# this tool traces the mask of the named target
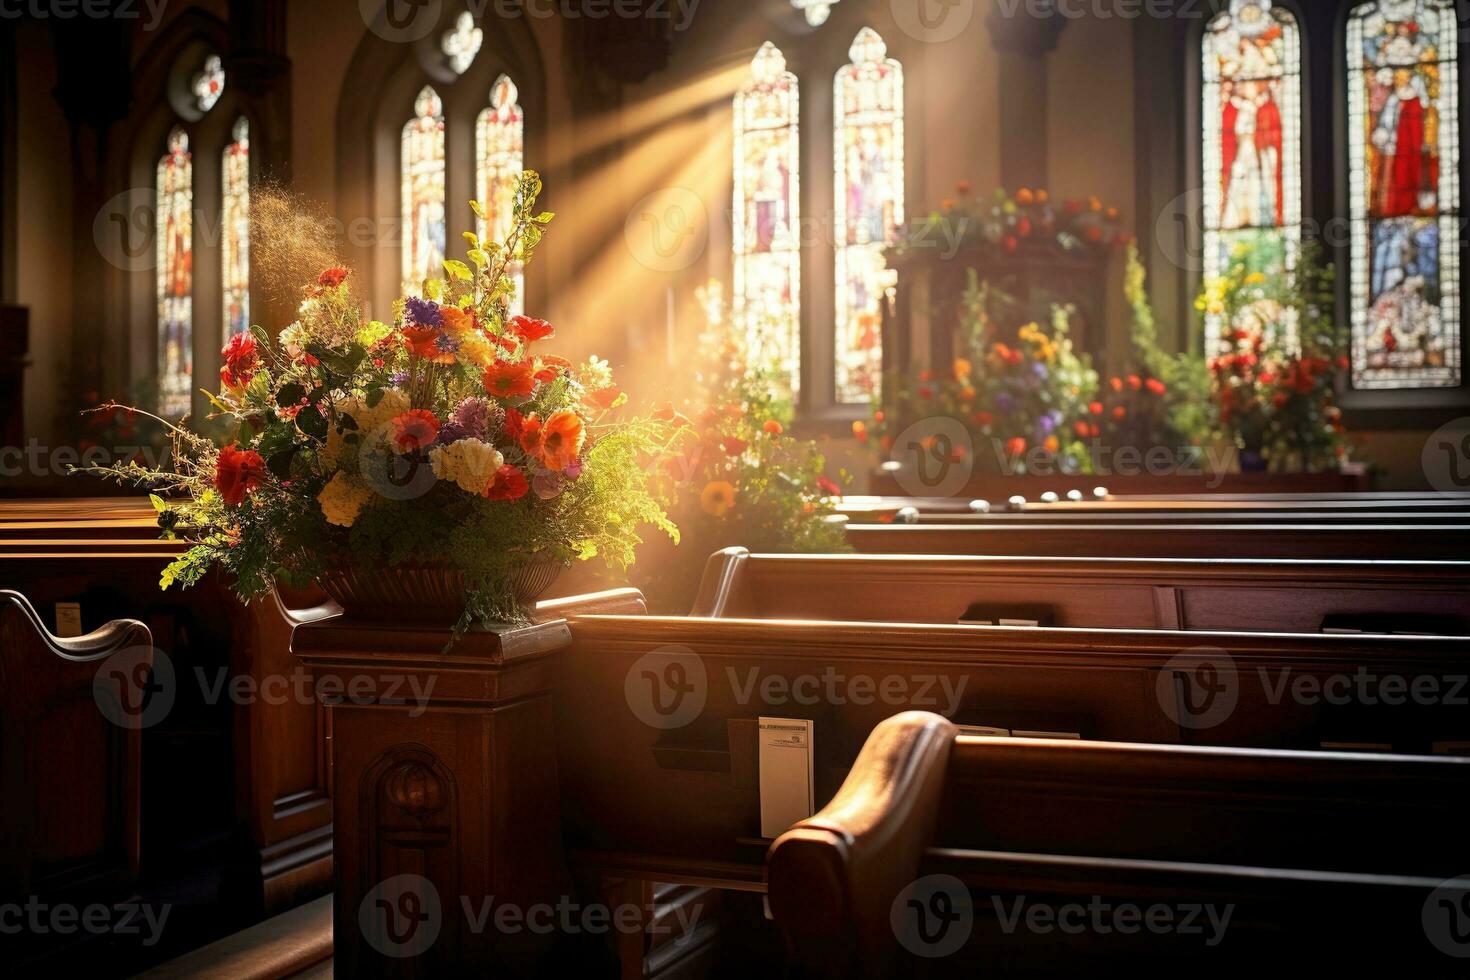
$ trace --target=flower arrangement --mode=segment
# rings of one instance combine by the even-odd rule
[[[1267,272],[1252,268],[1248,249],[1237,249],[1225,274],[1206,281],[1196,305],[1219,344],[1208,363],[1224,434],[1239,446],[1244,467],[1294,468],[1306,472],[1336,469],[1350,458],[1350,445],[1335,398],[1336,374],[1348,367],[1343,336],[1333,317],[1333,273],[1309,245],[1290,272]]]
[[[676,431],[666,420],[614,418],[626,398],[614,385],[609,367],[595,357],[579,366],[544,349],[555,331],[544,319],[507,315],[514,284],[506,269],[529,259],[553,215],[534,211],[542,181],[529,170],[518,177],[510,229],[504,242],[485,242],[466,232],[468,262],[445,261],[445,278],[426,281],[421,293],[395,302],[391,324],[364,318],[348,269],[332,264],[306,285],[296,320],[273,337],[257,326],[225,346],[218,394],[207,394],[215,417],[231,429],[223,445],[164,419],[172,441],[172,468],[155,470],[130,461],[92,471],[125,484],[151,486],[161,529],[192,546],[163,573],[161,586],[191,585],[216,565],[232,575],[237,592],[250,599],[269,592],[278,578],[297,586],[339,570],[441,568],[461,578],[465,597],[456,635],[476,622],[523,621],[526,596],[516,582],[532,564],[601,558],[624,569],[633,561],[642,526],[653,525],[677,540],[677,531],[652,492],[648,458],[665,450]],[[257,230],[258,249],[272,250],[270,227]]]
[[[826,460],[814,442],[797,438],[790,433],[794,414],[789,393],[771,370],[752,365],[743,337],[726,318],[717,280],[698,291],[708,322],[697,343],[700,354],[691,373],[694,389],[678,411],[669,403],[655,414],[683,426],[675,437],[671,454],[661,463],[660,484],[681,531],[680,554],[670,561],[653,564],[636,579],[652,599],[686,613],[706,558],[721,548],[739,545],[758,552],[781,553],[843,552],[848,550],[841,524],[833,519],[836,501],[850,477],[844,470],[828,477]]]
[[[910,223],[900,232],[894,252],[899,256],[942,246],[956,250],[971,248],[991,249],[1002,256],[1040,252],[1081,256],[1100,254],[1127,240],[1120,228],[1121,212],[1096,197],[1066,200],[1057,207],[1046,190],[1022,188],[1013,195],[1000,188],[987,197],[974,192],[970,182],[957,183],[954,197],[944,199],[938,210]]]
[[[1055,305],[1048,325],[1032,322],[1013,327],[1017,302],[982,283],[972,270],[962,307],[961,353],[942,377],[927,369],[919,371],[912,382],[902,375],[889,380],[888,404],[875,406],[872,423],[854,422],[854,434],[862,444],[875,440],[885,454],[893,449],[893,436],[919,419],[938,417],[956,418],[970,433],[977,453],[973,465],[984,472],[1027,473],[1028,460],[1039,449],[1051,465],[1065,472],[1088,472],[1090,464],[1084,441],[1101,433],[1092,410],[1099,380],[1087,357],[1076,353],[1069,338],[1069,308]],[[963,446],[951,450],[963,456]]]

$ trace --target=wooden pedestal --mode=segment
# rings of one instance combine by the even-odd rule
[[[571,642],[566,620],[468,635],[445,654],[448,631],[333,619],[298,626],[291,647],[314,676],[317,694],[331,707],[336,881],[334,916],[335,970],[339,976],[403,977],[467,975],[536,976],[548,961],[552,936],[527,922],[529,910],[555,906],[571,890],[562,855],[553,710],[551,700],[552,657]]]

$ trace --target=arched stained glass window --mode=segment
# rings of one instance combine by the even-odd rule
[[[881,303],[895,279],[883,255],[904,220],[903,73],[899,62],[887,57],[885,42],[873,29],[863,28],[850,48],[851,63],[840,69],[835,78],[834,113],[836,267],[835,322],[836,395],[839,402],[867,402],[878,393],[882,374]]]
[[[1300,30],[1294,15],[1267,0],[1231,0],[1229,9],[1210,21],[1203,40],[1203,100],[1204,274],[1207,279],[1222,275],[1239,259],[1252,271],[1276,274],[1293,267],[1300,245],[1302,164],[1301,157],[1302,93]]]
[[[800,370],[799,95],[797,76],[787,70],[784,55],[769,41],[762,46],[752,62],[750,77],[735,98],[733,225],[734,283],[734,315],[745,337],[749,357],[788,380],[794,394],[798,387]]]
[[[513,213],[513,200],[517,177],[524,168],[524,116],[518,101],[518,90],[510,78],[502,74],[492,86],[489,106],[480,113],[477,123],[477,168],[476,195],[483,205],[486,217],[479,230],[482,239],[500,241],[509,231]],[[522,312],[524,308],[522,271],[517,263],[510,271],[517,290],[510,307],[513,314]]]
[[[248,121],[241,117],[233,128],[233,140],[225,149],[222,162],[222,256],[223,324],[225,340],[248,330],[250,317],[249,270],[250,151]]]
[[[159,413],[166,417],[178,417],[190,411],[192,391],[192,321],[193,209],[192,166],[188,135],[182,128],[175,128],[168,136],[167,152],[158,164],[156,175],[157,223],[156,229],[157,247],[156,290],[157,302]]]
[[[442,277],[446,245],[445,180],[445,124],[440,97],[432,88],[425,86],[415,100],[415,114],[402,131],[400,173],[402,192],[402,287],[405,295],[417,295],[426,279]]]
[[[1461,384],[1458,79],[1456,10],[1452,0],[1376,0],[1353,9],[1347,27],[1351,248],[1352,379],[1354,387],[1370,389],[1453,387]]]

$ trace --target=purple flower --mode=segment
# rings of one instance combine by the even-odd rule
[[[466,438],[484,440],[489,427],[489,405],[483,398],[469,397],[460,402],[440,429],[438,440],[441,444],[447,444]]]
[[[405,315],[408,320],[421,327],[441,327],[443,323],[442,311],[438,305],[430,301],[415,297],[408,297],[405,301]]]
[[[1046,379],[1050,373],[1047,368],[1042,362],[1033,362],[1032,368],[1036,376],[1040,379]]]
[[[540,499],[549,500],[559,495],[564,487],[564,482],[561,474],[550,471],[541,471],[534,476],[532,483],[532,489]]]
[[[996,395],[995,403],[998,410],[1002,412],[1010,412],[1015,406],[1015,402],[1013,396],[1008,392],[1002,391]]]
[[[1050,434],[1056,428],[1056,423],[1049,413],[1041,416],[1037,421],[1037,427],[1039,435],[1043,437]]]
[[[563,475],[569,480],[577,480],[582,474],[583,465],[581,460],[575,460],[564,468]]]
[[[392,375],[391,379],[391,383],[393,387],[401,389],[407,385],[409,380],[409,376],[407,372],[401,371]]]

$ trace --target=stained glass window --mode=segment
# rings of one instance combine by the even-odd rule
[[[1223,275],[1235,261],[1243,261],[1249,270],[1276,275],[1293,267],[1300,248],[1301,202],[1301,39],[1295,15],[1267,0],[1231,0],[1229,9],[1210,21],[1204,37],[1203,64],[1204,275],[1208,279]]]
[[[1352,363],[1353,386],[1367,389],[1453,387],[1461,383],[1460,319],[1459,152],[1457,21],[1453,0],[1379,0],[1356,7],[1349,19],[1347,33],[1350,174]]]
[[[864,27],[850,48],[851,63],[840,69],[835,78],[834,113],[836,268],[836,394],[839,402],[866,402],[878,393],[882,372],[881,313],[883,298],[895,281],[883,255],[904,220],[903,75],[900,63],[887,57],[886,44],[874,30]]]
[[[469,68],[482,45],[484,32],[475,24],[474,16],[467,10],[459,14],[454,27],[443,35],[441,45],[452,69],[457,74],[462,74]]]
[[[403,228],[402,257],[403,291],[405,295],[418,295],[425,279],[442,277],[446,243],[445,182],[445,125],[440,98],[431,87],[425,86],[415,100],[415,115],[404,127],[401,144],[401,167]]]
[[[477,172],[476,195],[483,205],[486,217],[479,230],[482,239],[501,241],[509,231],[513,211],[512,204],[517,177],[524,168],[524,116],[518,101],[518,89],[507,76],[501,75],[492,86],[489,106],[480,113],[477,123]],[[517,263],[510,271],[516,286],[516,293],[511,303],[511,313],[523,312],[523,275]]]
[[[809,25],[814,27],[821,26],[830,18],[831,8],[840,0],[791,0],[792,4],[799,10],[803,12]]]
[[[767,41],[752,61],[750,77],[735,97],[733,225],[734,282],[733,313],[751,356],[789,382],[794,394],[799,383],[800,339],[799,91],[797,77],[787,70],[785,59],[779,49]]]
[[[156,284],[158,324],[158,355],[159,413],[167,417],[179,417],[190,410],[192,390],[192,280],[193,244],[192,211],[193,206],[192,165],[188,136],[181,128],[175,128],[168,136],[167,152],[158,165],[156,177],[157,216],[157,257]]]
[[[226,339],[248,330],[250,313],[249,282],[249,240],[250,176],[249,123],[244,117],[235,122],[233,140],[225,149],[222,164],[222,270],[224,333]]]
[[[191,88],[198,110],[202,113],[207,113],[214,107],[223,93],[226,79],[221,58],[215,55],[207,57],[202,68],[193,78]]]

